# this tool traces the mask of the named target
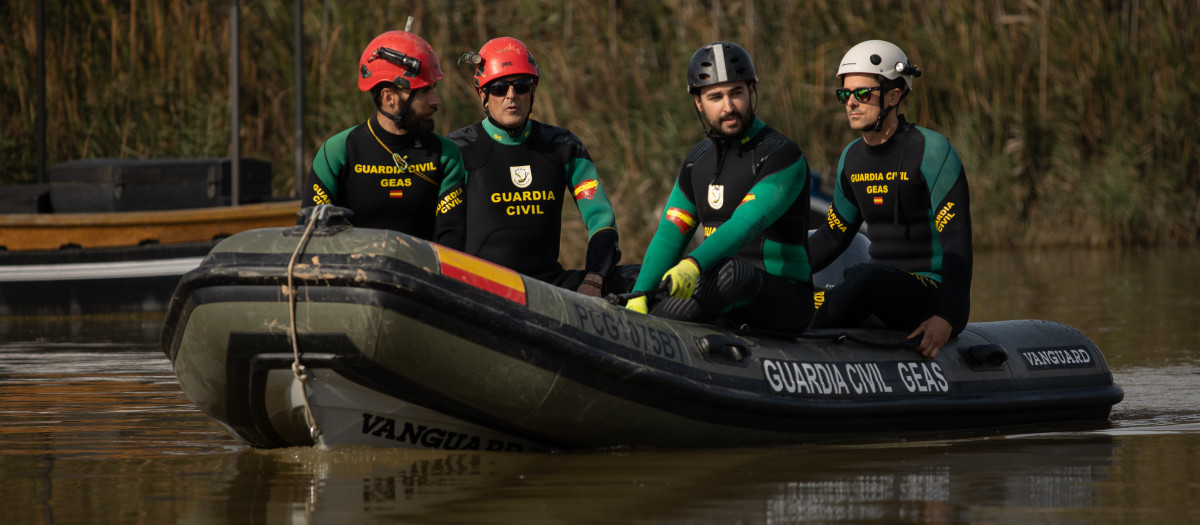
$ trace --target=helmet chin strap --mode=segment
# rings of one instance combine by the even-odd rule
[[[885,108],[882,107],[884,102],[884,96],[880,95],[880,104],[882,110],[874,126],[873,130],[877,132],[881,131],[884,121],[892,109],[896,108],[902,102],[909,92],[908,90],[903,90],[900,98],[895,105],[889,106]]]
[[[875,132],[881,131],[883,123],[889,113],[894,106],[887,106],[889,107],[883,108],[873,128]],[[881,107],[882,105],[882,96],[881,98]]]
[[[397,115],[388,114],[382,107],[377,108],[378,112],[394,122],[399,129],[406,131],[408,131],[405,126],[404,118],[411,106],[413,100],[419,90],[412,90]]]

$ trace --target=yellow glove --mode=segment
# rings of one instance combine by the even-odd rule
[[[648,305],[646,296],[642,295],[634,298],[627,301],[626,308],[630,310],[644,314],[648,314]]]
[[[692,258],[686,258],[666,272],[663,276],[664,281],[670,278],[670,287],[669,294],[673,297],[679,299],[687,299],[691,297],[695,289],[699,274],[699,268]]]

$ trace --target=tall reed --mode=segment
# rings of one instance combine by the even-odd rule
[[[946,134],[964,159],[972,188],[977,247],[1080,245],[1125,246],[1195,241],[1200,230],[1200,150],[1200,120],[1191,108],[1200,97],[1200,28],[1192,3],[1180,0],[1052,2],[1048,0],[860,1],[854,9],[824,0],[673,0],[650,2],[527,0],[503,3],[466,0],[427,2],[348,0],[304,4],[305,154],[307,163],[325,138],[367,118],[373,110],[368,96],[355,89],[355,67],[363,47],[377,33],[403,27],[406,16],[416,17],[415,31],[436,47],[445,71],[437,130],[443,134],[483,117],[467,69],[455,66],[456,57],[495,36],[512,35],[527,42],[543,68],[534,117],[573,130],[589,149],[616,204],[626,261],[640,259],[684,154],[703,135],[683,82],[688,58],[701,44],[720,39],[738,42],[752,52],[760,79],[758,115],[801,145],[816,170],[831,172],[844,145],[854,138],[832,96],[837,62],[846,49],[862,40],[880,38],[898,43],[925,72],[902,109],[910,120]],[[159,0],[47,2],[48,155],[50,163],[85,157],[179,157],[229,155],[229,8],[226,2],[178,2]],[[295,153],[291,2],[244,2],[241,11],[241,146],[243,154],[272,161],[276,193],[294,196]],[[0,107],[6,108],[0,137],[1,183],[34,180],[34,7],[30,1],[0,5]],[[568,209],[567,253],[580,253],[582,229]]]

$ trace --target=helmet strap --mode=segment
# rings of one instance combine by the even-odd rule
[[[884,107],[885,97],[881,93],[880,99],[881,113],[877,120],[873,129],[877,132],[881,130],[884,122],[891,110],[897,108],[902,101],[906,98],[910,90],[902,88],[900,98],[895,105]]]
[[[695,111],[699,121],[700,121],[702,128],[706,137],[713,139],[717,139],[720,138],[720,134],[713,129],[706,121],[705,117],[701,109],[696,109]]]
[[[881,130],[884,122],[889,113],[894,106],[883,107],[883,97],[879,97],[881,98],[881,112],[873,128],[873,130],[877,132]]]
[[[405,117],[415,97],[420,90],[410,90],[410,94],[399,111],[398,114],[394,115],[387,113],[382,107],[378,107],[378,112],[394,122],[401,131],[406,133],[410,131],[405,126]],[[396,89],[399,90],[398,86]]]

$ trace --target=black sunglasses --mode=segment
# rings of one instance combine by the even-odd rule
[[[854,90],[843,88],[835,90],[835,94],[839,103],[844,105],[849,99],[852,93],[860,103],[869,103],[873,97],[871,91],[881,90],[883,86],[875,86],[873,87],[866,87],[854,89]]]
[[[529,93],[532,89],[534,85],[534,78],[526,77],[508,81],[494,81],[485,85],[482,89],[487,93],[493,96],[506,96],[510,86],[514,89],[516,94],[521,95]]]

